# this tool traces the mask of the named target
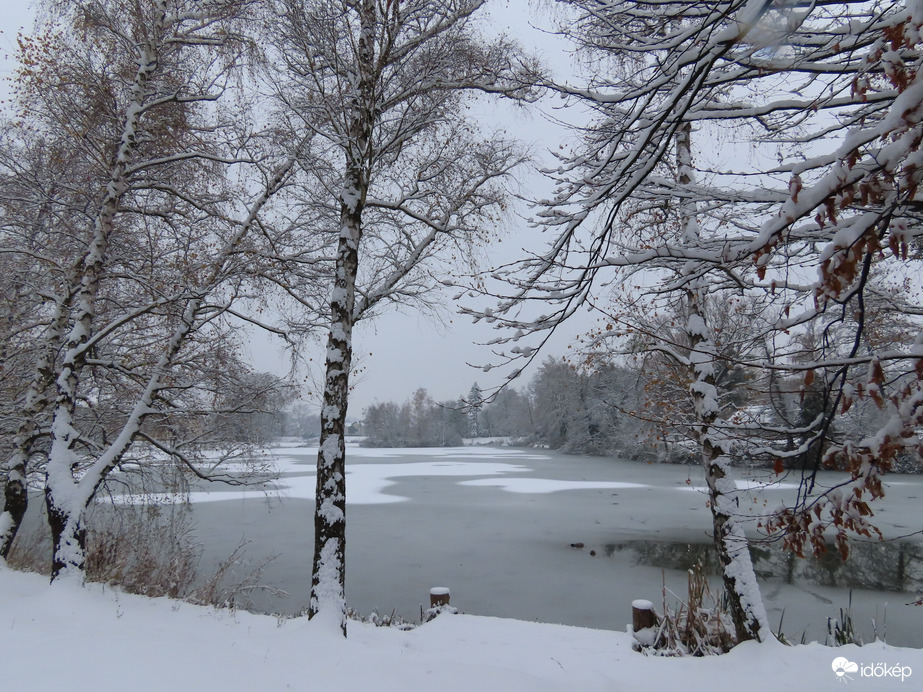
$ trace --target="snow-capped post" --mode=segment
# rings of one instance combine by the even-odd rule
[[[645,599],[637,599],[632,602],[632,635],[636,642],[638,647],[644,648],[654,646],[657,642],[657,633],[658,619],[652,602]]]
[[[450,605],[450,589],[446,587],[434,587],[430,589],[430,607],[433,608]]]
[[[442,614],[458,614],[458,609],[450,605],[450,589],[446,587],[434,587],[430,589],[430,607],[422,613],[422,622],[428,622]]]
[[[642,630],[655,627],[657,623],[656,613],[652,602],[644,599],[637,599],[632,602],[632,624],[633,632],[638,632]]]

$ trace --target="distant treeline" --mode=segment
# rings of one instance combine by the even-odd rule
[[[458,445],[471,438],[506,438],[515,444],[546,447],[574,454],[610,455],[648,461],[697,464],[696,428],[687,372],[657,358],[627,359],[625,364],[587,360],[573,363],[565,359],[548,357],[524,388],[507,387],[497,392],[483,392],[477,383],[455,400],[436,402],[422,387],[403,403],[387,402],[370,405],[352,432],[366,436],[363,444],[373,447],[433,447]],[[723,431],[733,443],[732,463],[778,466],[781,461],[764,453],[767,446],[805,451],[783,461],[786,468],[808,467],[816,457],[816,448],[804,444],[809,434],[779,433],[780,428],[813,421],[823,406],[823,391],[817,383],[805,390],[799,382],[779,380],[769,383],[753,381],[740,369],[723,363],[716,375],[722,409],[734,412]],[[830,440],[860,439],[881,415],[875,406],[861,401],[829,431]],[[903,454],[895,461],[895,470],[918,473],[920,465],[915,459]]]
[[[366,445],[376,447],[419,447],[460,445],[465,438],[508,438],[518,443],[545,446],[571,453],[637,455],[643,452],[638,441],[644,436],[642,420],[628,413],[640,406],[638,375],[625,367],[609,364],[594,368],[576,367],[561,359],[548,358],[528,384],[522,389],[510,387],[487,395],[476,382],[465,395],[453,400],[437,402],[422,387],[404,403],[387,402],[374,404],[365,409],[362,427]]]

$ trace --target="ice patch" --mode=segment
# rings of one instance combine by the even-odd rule
[[[523,494],[544,494],[568,490],[609,489],[635,489],[652,487],[644,484],[621,482],[589,481],[571,481],[551,479],[531,478],[513,478],[511,479],[481,479],[465,481],[461,481],[459,485],[498,487],[508,492]]]
[[[395,503],[404,501],[409,498],[382,492],[387,488],[396,484],[393,479],[408,477],[424,477],[493,476],[531,471],[528,467],[494,462],[480,462],[436,461],[399,464],[357,464],[347,470],[347,504],[358,505]],[[316,474],[285,475],[271,486],[238,490],[197,491],[189,493],[190,503],[255,499],[297,499],[314,500],[316,488]],[[170,504],[180,501],[180,496],[168,493],[151,495],[116,495],[102,499],[117,504]],[[303,471],[306,466],[284,463],[293,460],[282,457],[279,471]]]
[[[347,442],[346,447],[347,458],[387,458],[417,456],[440,457],[469,458],[503,458],[536,459],[549,460],[550,456],[531,450],[487,446],[431,447],[392,448],[362,447],[355,443]],[[317,445],[311,446],[282,444],[274,448],[286,454],[309,455],[317,455],[318,449]]]
[[[735,480],[734,484],[737,490],[781,490],[796,489],[800,486],[794,483],[774,482],[762,482],[754,480],[747,480]],[[690,491],[707,493],[709,489],[705,486],[678,486],[677,489],[684,491]]]

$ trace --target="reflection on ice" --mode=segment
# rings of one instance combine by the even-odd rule
[[[796,489],[799,487],[797,483],[777,482],[765,482],[753,480],[739,479],[734,481],[738,490],[787,490]],[[707,486],[696,486],[686,485],[678,488],[682,490],[705,493],[709,492]]]
[[[615,459],[567,456],[555,452],[477,447],[401,450],[348,447],[349,556],[347,587],[351,606],[366,614],[377,607],[413,620],[433,584],[452,586],[464,612],[606,628],[623,629],[632,599],[660,600],[665,592],[683,592],[688,568],[697,561],[716,567],[709,537],[711,522],[706,495],[687,491],[704,485],[699,467],[642,464]],[[772,624],[784,619],[786,631],[796,639],[806,629],[809,639],[824,639],[826,619],[851,602],[856,629],[867,641],[880,634],[870,624],[887,622],[887,640],[893,644],[921,646],[920,609],[909,605],[923,587],[923,545],[911,542],[857,543],[846,565],[833,551],[818,560],[800,560],[772,546],[754,543],[753,556]],[[254,595],[256,606],[268,612],[300,613],[310,596],[311,515],[315,484],[313,447],[277,447],[265,488],[202,484],[192,489],[193,511],[208,560],[217,564],[244,539],[251,540],[248,552],[254,562],[275,557],[265,573],[266,583],[289,594],[285,599]],[[887,497],[874,505],[875,522],[888,539],[910,536],[919,529],[919,497],[923,496],[923,477],[890,476]],[[767,470],[736,470],[740,514],[749,516],[748,532],[758,539],[757,519],[774,505],[791,501],[797,493],[793,475],[777,477]],[[829,488],[843,481],[842,473],[822,472],[817,481]],[[141,497],[127,496],[122,501],[139,502]]]

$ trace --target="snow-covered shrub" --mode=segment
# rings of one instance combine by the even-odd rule
[[[351,620],[371,624],[377,627],[383,627],[394,628],[403,631],[408,631],[416,628],[414,623],[404,620],[402,616],[396,614],[396,609],[387,615],[381,615],[376,611],[373,610],[368,616],[362,616],[359,612],[351,608],[347,608],[347,617]]]

